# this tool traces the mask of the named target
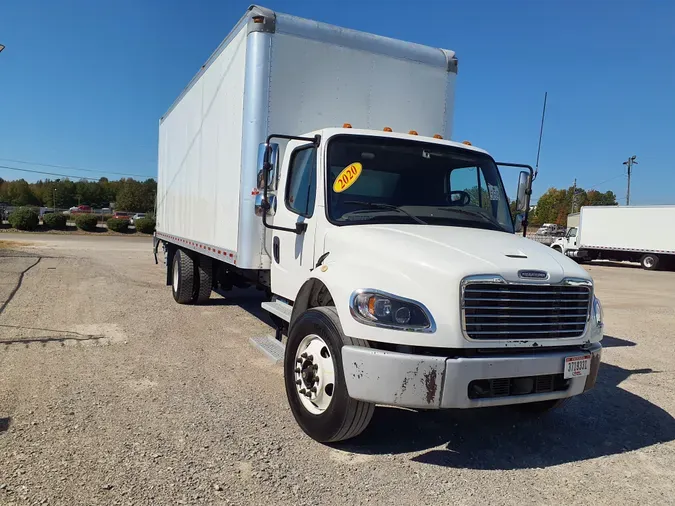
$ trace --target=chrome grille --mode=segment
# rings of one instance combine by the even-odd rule
[[[590,310],[592,294],[590,283],[575,282],[556,285],[530,284],[514,284],[493,281],[489,282],[465,280],[462,289],[462,312],[465,334],[472,339],[519,339],[570,338],[579,337],[584,333]]]

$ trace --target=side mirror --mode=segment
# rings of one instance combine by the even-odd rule
[[[522,232],[523,229],[524,215],[525,214],[519,213],[517,215],[516,213],[514,220],[514,224],[515,232],[518,233]]]
[[[518,184],[516,206],[516,211],[519,213],[523,213],[527,211],[528,201],[528,194],[530,190],[530,176],[529,172],[525,171],[521,171],[519,175]]]
[[[279,174],[278,167],[279,149],[279,145],[275,143],[268,144],[264,143],[259,144],[257,163],[257,187],[261,192],[264,190],[265,182],[267,180],[267,187],[268,191],[276,191],[277,189]],[[264,167],[265,153],[267,149],[269,152],[269,164],[266,177],[265,176]]]
[[[265,202],[263,193],[260,193],[255,196],[255,215],[261,217],[263,216],[265,208],[267,209],[267,216],[274,216],[277,206],[277,202],[276,195],[272,194],[268,194],[268,198],[267,202]]]

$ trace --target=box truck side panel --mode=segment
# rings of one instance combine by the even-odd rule
[[[673,223],[675,223],[675,206],[643,207],[583,207],[581,213],[579,247],[618,250],[675,253],[675,233],[673,233]]]
[[[172,108],[160,124],[159,143],[159,168],[157,204],[158,231],[164,233],[234,251],[237,249],[242,143],[242,124],[247,31],[245,25],[227,44]]]
[[[456,73],[449,70],[445,51],[314,23],[310,25],[317,29],[309,29],[301,22],[297,25],[284,24],[284,17],[279,15],[276,32],[272,38],[270,85],[270,132],[281,132],[299,134],[327,127],[340,127],[347,122],[355,128],[369,128],[380,130],[387,125],[397,132],[417,131],[421,135],[432,136],[438,133],[449,139],[451,135],[455,79]],[[294,33],[284,33],[284,28]]]

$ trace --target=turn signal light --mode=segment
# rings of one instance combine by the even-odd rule
[[[433,137],[433,138],[438,139],[443,139],[443,137],[439,134],[435,134]]]
[[[343,126],[343,128],[352,128],[352,125],[349,123],[344,123]]]
[[[472,146],[472,143],[469,141],[468,140],[464,140],[462,143],[462,144],[470,146]]]
[[[418,132],[414,130],[410,130],[409,133],[409,135],[418,135]]]
[[[384,127],[383,130],[385,132],[393,132],[392,128],[388,127]]]

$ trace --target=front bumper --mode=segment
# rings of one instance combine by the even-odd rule
[[[517,378],[563,374],[564,358],[579,355],[579,350],[545,352],[539,351],[526,354],[452,358],[409,354],[385,351],[355,346],[346,346],[342,348],[343,369],[349,396],[356,399],[381,404],[415,408],[437,409],[446,408],[468,408],[515,404],[571,397],[580,394],[594,386],[600,363],[602,346],[597,342],[586,353],[591,353],[591,369],[588,376],[570,379],[567,390],[521,395],[512,395],[474,399],[469,397],[469,384],[475,380],[486,380],[502,378]]]

